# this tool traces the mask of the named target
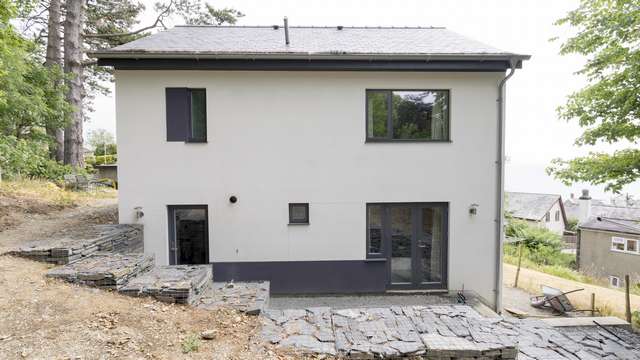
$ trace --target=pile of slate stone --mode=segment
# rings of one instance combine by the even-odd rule
[[[97,253],[90,256],[64,266],[52,269],[47,273],[47,277],[62,279],[71,282],[106,289],[116,290],[123,286],[132,278],[151,269],[154,265],[154,257],[142,254],[127,254]]]
[[[210,286],[213,281],[211,265],[175,265],[173,266],[159,266],[146,273],[132,279],[125,285],[118,290],[120,293],[131,296],[151,296],[161,301],[173,303],[188,304],[194,304],[200,297]]]
[[[82,238],[67,237],[29,243],[10,253],[14,255],[29,258],[33,260],[53,263],[61,265],[68,264],[95,253],[99,251],[115,251],[142,252],[142,227],[139,225],[117,224],[111,225],[98,225],[89,232],[84,234]]]
[[[629,359],[640,360],[640,336],[619,328],[600,328],[595,326],[557,329],[541,321],[533,319],[485,318],[469,307],[460,305],[443,305],[439,306],[411,306],[363,309],[332,310],[328,308],[312,308],[301,310],[267,310],[263,312],[262,340],[274,344],[279,348],[320,355],[336,355],[341,358],[369,359],[380,358],[417,357],[442,360],[465,359],[491,360],[497,359],[542,360]]]
[[[227,283],[219,282],[213,283],[213,287],[205,293],[200,300],[198,306],[206,309],[231,308],[245,313],[249,315],[258,315],[267,307],[269,298],[270,289],[270,285],[268,281],[262,281],[260,282],[243,282],[237,283],[231,282]]]

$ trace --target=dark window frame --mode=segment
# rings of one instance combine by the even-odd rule
[[[177,265],[176,263],[179,256],[178,252],[179,248],[177,244],[175,221],[175,210],[182,209],[205,209],[205,224],[206,222],[205,231],[205,243],[206,247],[205,258],[206,263],[210,263],[210,259],[209,254],[210,250],[209,227],[209,220],[208,205],[200,204],[185,204],[181,205],[167,205],[169,240],[168,244],[169,250],[169,265]],[[171,249],[173,244],[176,249]]]
[[[451,134],[451,89],[400,89],[402,88],[384,89],[369,88],[365,90],[365,143],[422,143],[452,143]],[[393,139],[392,96],[388,96],[387,101],[387,137],[369,137],[369,108],[368,103],[369,93],[387,93],[391,94],[395,91],[404,91],[408,92],[413,91],[434,91],[447,92],[447,118],[448,122],[446,139]]]
[[[168,127],[169,119],[168,117],[170,112],[168,98],[167,99],[169,89],[177,90],[184,90],[186,98],[185,100],[187,108],[184,120],[187,124],[178,124],[184,128],[182,128],[184,132],[178,136],[169,136],[169,129],[167,129],[167,142],[201,143],[207,143],[208,138],[207,129],[208,118],[207,105],[207,95],[206,88],[173,87],[165,87],[165,103],[167,118],[165,119]],[[193,91],[203,91],[205,100],[203,105],[204,115],[204,121],[203,125],[204,129],[204,138],[196,138],[192,136],[193,130],[192,98]]]
[[[309,203],[290,203],[288,204],[289,214],[289,225],[308,225],[310,224]],[[292,209],[296,206],[303,206],[305,210],[305,217],[304,221],[298,220],[294,220],[292,214]]]

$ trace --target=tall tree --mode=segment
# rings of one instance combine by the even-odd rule
[[[66,0],[66,15],[64,25],[64,71],[67,76],[67,92],[66,97],[67,101],[72,108],[70,121],[64,132],[64,163],[76,167],[84,167],[83,149],[83,120],[84,116],[83,111],[83,64],[82,33],[84,21],[84,0]]]
[[[48,14],[47,41],[45,62],[45,66],[52,68],[61,68],[62,63],[61,48],[61,44],[62,40],[60,32],[61,14],[61,0],[49,0]],[[59,162],[64,162],[64,133],[63,128],[51,126],[54,124],[50,124],[46,127],[46,131],[50,138],[50,154],[51,158]]]
[[[587,62],[579,72],[586,77],[589,83],[586,87],[570,95],[567,104],[558,109],[560,117],[566,120],[575,120],[585,129],[583,133],[574,143],[578,146],[624,141],[631,142],[631,147],[611,153],[591,152],[588,156],[578,157],[570,160],[554,159],[546,171],[568,185],[581,180],[593,184],[606,184],[605,189],[617,193],[626,185],[632,183],[640,178],[640,150],[637,146],[640,134],[640,0],[582,0],[578,8],[570,12],[563,18],[557,21],[558,26],[568,24],[576,29],[576,35],[565,40],[561,47],[561,54],[579,54],[587,57]]]

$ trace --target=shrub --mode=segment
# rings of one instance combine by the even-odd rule
[[[8,179],[14,179],[27,178],[32,179],[37,178],[57,181],[62,179],[64,175],[72,172],[73,170],[70,166],[66,166],[50,159],[46,144],[33,140],[18,139],[13,136],[4,136],[0,135],[0,167],[2,171],[2,177]]]
[[[527,248],[534,251],[540,248],[544,251],[550,251],[554,250],[559,252],[562,248],[563,243],[561,236],[545,228],[541,227],[533,226],[523,220],[511,219],[506,226],[505,233],[507,237],[522,240]],[[551,250],[546,250],[543,248],[548,248]]]

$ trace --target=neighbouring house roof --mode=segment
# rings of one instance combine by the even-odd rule
[[[290,45],[285,43],[284,26],[177,26],[175,27],[110,49],[93,52],[92,55],[103,60],[102,65],[110,65],[116,59],[194,59],[264,59],[337,60],[390,60],[411,59],[426,62],[442,60],[467,60],[488,62],[500,60],[504,63],[514,60],[518,67],[531,56],[504,51],[465,37],[447,29],[438,27],[289,27]],[[110,63],[103,59],[112,59]]]
[[[614,219],[640,221],[640,208],[634,207],[630,207],[618,206],[605,203],[603,200],[591,199],[591,217],[602,217]],[[570,199],[564,202],[564,206],[568,219],[579,219],[579,201]]]
[[[560,202],[560,207],[563,214],[563,219],[566,219],[560,195],[554,194],[544,194],[517,192],[506,192],[505,205],[506,211],[515,218],[538,221],[541,220],[556,202]]]
[[[640,235],[640,222],[636,221],[630,220],[613,219],[604,217],[595,217],[588,220],[584,223],[580,225],[580,229],[585,229],[594,230],[615,232],[629,234]]]

